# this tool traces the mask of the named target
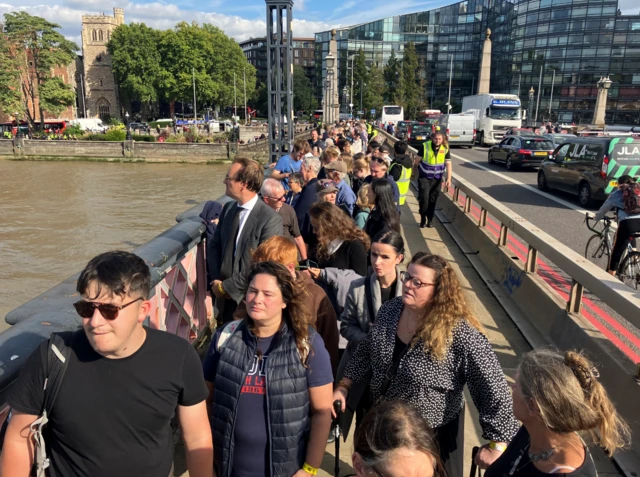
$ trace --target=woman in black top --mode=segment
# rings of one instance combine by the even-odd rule
[[[369,382],[373,399],[403,400],[415,405],[435,431],[443,461],[449,476],[461,476],[463,471],[462,430],[464,403],[463,390],[466,383],[478,411],[484,438],[493,442],[492,449],[483,448],[478,455],[478,461],[487,466],[499,457],[501,451],[517,432],[518,424],[513,415],[512,400],[504,375],[496,356],[478,321],[467,306],[459,281],[448,262],[441,257],[418,252],[413,258],[403,276],[403,296],[392,299],[380,308],[374,323],[365,339],[361,342],[345,370],[344,377],[337,385],[333,399],[342,401],[343,407],[353,383]]]
[[[367,254],[370,244],[370,239],[363,231],[358,229],[353,220],[334,204],[324,202],[314,204],[309,211],[311,224],[318,242],[316,256],[319,269],[308,269],[314,278],[318,277],[321,269],[330,267],[345,270],[351,270],[362,277],[367,275]]]
[[[577,352],[569,351],[562,354],[552,350],[542,349],[527,353],[520,364],[513,389],[514,416],[522,422],[522,426],[501,457],[491,465],[485,474],[486,477],[543,477],[550,474],[577,477],[597,477],[596,468],[588,449],[577,433],[583,430],[596,443],[605,448],[610,455],[627,442],[629,437],[629,428],[618,416],[612,403],[603,387],[598,381],[598,372],[586,358]]]
[[[389,230],[400,232],[400,217],[394,202],[393,189],[390,183],[385,179],[376,179],[371,182],[369,190],[369,202],[375,205],[369,216],[363,230],[372,238],[382,231]]]

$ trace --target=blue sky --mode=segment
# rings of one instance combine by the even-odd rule
[[[254,37],[265,36],[265,4],[263,0],[169,0],[165,1],[153,0],[141,1],[115,0],[108,2],[100,0],[0,0],[0,14],[21,9],[46,18],[61,25],[63,33],[80,45],[81,15],[102,12],[111,15],[113,6],[125,8],[125,22],[143,22],[149,26],[164,29],[170,28],[180,21],[194,21],[214,24],[239,41]],[[294,0],[293,17],[293,31],[295,36],[312,37],[315,32],[327,30],[333,27],[353,25],[386,17],[435,8],[439,6],[455,3],[456,0],[400,0],[393,2],[385,0]],[[625,14],[639,14],[638,0],[620,0],[620,6]]]

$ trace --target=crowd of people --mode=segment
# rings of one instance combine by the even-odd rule
[[[76,310],[82,320],[82,330],[62,334],[63,346],[51,352],[52,341],[44,342],[29,359],[8,398],[13,411],[0,460],[1,476],[28,477],[43,448],[32,442],[46,442],[48,473],[63,477],[168,476],[172,471],[172,421],[179,425],[185,445],[189,475],[193,477],[306,477],[318,474],[328,441],[335,439],[330,426],[340,403],[339,424],[343,433],[354,432],[352,463],[356,476],[463,477],[465,402],[463,392],[466,385],[476,407],[484,444],[474,459],[489,477],[537,477],[549,474],[596,477],[593,459],[579,432],[612,453],[629,441],[628,427],[617,415],[592,363],[579,353],[536,350],[524,355],[511,390],[483,327],[467,303],[456,272],[445,258],[418,250],[408,258],[399,219],[415,161],[426,197],[419,202],[424,224],[432,222],[437,189],[452,176],[443,136],[426,141],[416,161],[407,154],[406,143],[396,142],[392,150],[370,137],[364,124],[342,124],[294,143],[291,153],[281,158],[266,179],[261,164],[246,158],[235,158],[224,178],[228,203],[207,202],[201,216],[207,227],[207,275],[217,311],[217,325],[202,365],[195,350],[182,338],[143,326],[150,309],[150,269],[138,256],[125,252],[107,252],[92,259],[78,277]],[[64,381],[52,371],[57,355],[66,356]],[[51,385],[57,397],[53,410],[48,406]]]

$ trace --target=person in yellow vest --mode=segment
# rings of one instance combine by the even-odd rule
[[[449,147],[442,132],[437,132],[432,135],[432,139],[423,143],[418,149],[418,156],[416,160],[419,167],[418,190],[419,210],[421,218],[420,227],[433,227],[433,221],[437,200],[439,196],[443,178],[446,174],[445,185],[447,188],[451,185],[452,171],[452,165],[450,157]]]
[[[394,180],[398,186],[399,194],[399,201],[398,205],[403,206],[406,200],[406,196],[409,190],[413,164],[412,158],[407,154],[408,144],[404,141],[397,141],[394,145],[394,150],[395,156],[392,162],[388,173]]]

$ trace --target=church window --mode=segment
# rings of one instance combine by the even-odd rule
[[[103,31],[101,30],[99,30],[98,33],[98,40],[102,42],[103,41],[104,41]]]
[[[97,34],[96,30],[92,30],[92,39],[93,41],[97,41]]]
[[[98,99],[96,103],[98,110],[99,117],[104,121],[108,121],[110,117],[110,104],[108,100],[107,100],[103,97],[102,97]]]

